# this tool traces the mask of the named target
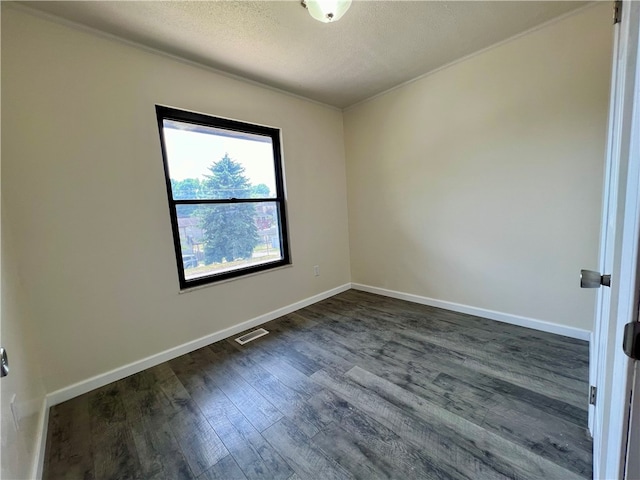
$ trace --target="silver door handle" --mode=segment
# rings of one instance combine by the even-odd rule
[[[602,275],[598,272],[582,269],[580,277],[580,284],[581,288],[598,288],[602,285],[610,287],[611,281],[611,275]]]
[[[6,351],[4,348],[0,347],[0,377],[4,377],[8,375],[9,371],[8,358]]]

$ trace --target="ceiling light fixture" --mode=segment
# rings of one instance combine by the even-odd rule
[[[340,19],[349,8],[352,0],[301,0],[302,6],[306,8],[311,16],[315,19],[324,23],[334,22]]]

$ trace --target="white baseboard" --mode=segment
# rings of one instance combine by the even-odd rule
[[[590,331],[530,318],[430,298],[356,283],[348,283],[238,324],[123,366],[55,391],[45,396],[39,418],[39,432],[38,445],[32,469],[34,479],[41,479],[43,472],[49,415],[50,407],[141,371],[234,335],[343,292],[351,288],[372,293],[476,316],[587,341],[592,337]]]
[[[577,339],[590,341],[591,331],[545,321],[471,306],[445,301],[430,298],[361,284],[352,283],[351,287],[358,290],[426,305],[485,318],[524,327]]]
[[[44,464],[48,428],[49,410],[48,398],[45,396],[42,402],[41,410],[40,410],[38,418],[38,430],[36,440],[34,462],[32,466],[31,477],[38,480],[42,479]]]
[[[345,291],[351,288],[351,284],[348,283],[321,293],[238,324],[172,348],[93,377],[63,388],[48,394],[46,399],[49,407],[63,402],[108,384],[195,350],[224,339],[246,330],[257,326]]]

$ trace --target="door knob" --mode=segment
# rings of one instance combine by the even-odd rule
[[[9,372],[8,357],[5,349],[1,347],[0,348],[0,377],[5,377]]]
[[[611,281],[611,275],[602,275],[598,272],[582,269],[580,277],[580,284],[581,288],[598,288],[602,285],[610,287]]]

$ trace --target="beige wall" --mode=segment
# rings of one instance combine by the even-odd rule
[[[16,240],[11,234],[10,226],[4,223],[4,202],[0,202],[2,206],[2,218],[0,225],[0,344],[7,351],[9,362],[9,375],[0,379],[0,479],[20,479],[35,478],[42,422],[40,415],[44,415],[43,406],[46,392],[40,365],[40,360],[35,341],[36,336],[29,310],[29,298],[23,284],[21,273],[16,260]]]
[[[2,188],[7,218],[20,242],[15,253],[29,295],[46,373],[45,382],[48,393],[350,282],[343,127],[341,112],[51,22],[2,5]],[[282,128],[290,236],[293,266],[179,295],[174,252],[154,107],[156,103]],[[321,267],[321,277],[313,277],[313,266]]]
[[[40,417],[45,395],[45,389],[40,365],[40,357],[35,341],[36,337],[29,308],[30,298],[24,286],[23,279],[17,260],[17,239],[11,235],[10,227],[2,222],[1,235],[1,274],[0,345],[6,349],[9,359],[9,375],[1,379],[0,390],[1,479],[33,479],[33,471],[39,439]],[[14,399],[14,412],[11,404]],[[6,205],[3,200],[2,207]]]
[[[35,17],[2,4],[2,160],[3,218],[18,239],[12,254],[21,274],[37,336],[34,340],[46,366],[46,391],[51,392],[352,281],[591,330],[594,296],[575,287],[580,267],[596,265],[611,42],[609,7],[598,5],[466,60],[345,112],[341,112]],[[293,266],[179,295],[154,108],[158,103],[282,128]],[[322,276],[313,277],[314,264],[320,265]],[[347,181],[349,197],[349,219],[347,236]],[[345,145],[348,162],[345,179]]]
[[[579,269],[597,266],[599,230],[612,40],[609,4],[599,4],[534,32],[508,42],[344,112],[347,165],[352,282],[590,330],[593,322],[594,294],[578,289]]]
[[[338,111],[48,21],[2,4],[2,342],[12,354],[12,374],[2,381],[2,478],[28,477],[37,436],[34,414],[45,394],[339,286],[349,281],[591,330],[594,295],[576,288],[579,268],[596,266],[611,49],[610,7],[603,3],[468,59],[342,113]],[[179,295],[155,113],[156,103],[282,128],[293,266]],[[14,392],[21,418],[20,431],[13,430],[9,401]],[[312,265],[320,265],[322,276],[313,277]],[[47,370],[43,379],[39,359]]]

